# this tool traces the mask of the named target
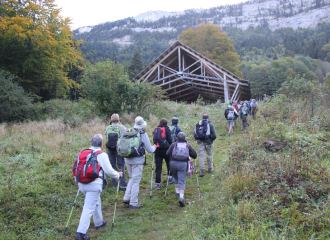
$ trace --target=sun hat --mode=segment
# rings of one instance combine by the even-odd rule
[[[141,129],[147,126],[147,124],[141,116],[138,116],[137,118],[136,116],[134,128]]]

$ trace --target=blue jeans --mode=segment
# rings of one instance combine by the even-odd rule
[[[110,150],[108,149],[107,151],[111,166],[112,166],[112,168],[116,170],[118,165],[118,169],[122,169],[121,170],[123,173],[122,177],[120,180],[120,185],[121,187],[125,187],[127,186],[127,182],[125,176],[125,167],[124,158],[118,155],[117,151],[115,150]],[[111,185],[116,186],[117,186],[117,180],[112,178],[111,179]]]

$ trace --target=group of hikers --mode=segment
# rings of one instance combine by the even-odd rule
[[[242,125],[244,130],[246,129],[249,124],[248,121],[248,116],[252,116],[255,120],[258,109],[258,104],[256,100],[257,99],[251,99],[250,101],[246,100],[244,101],[240,101],[238,105],[236,101],[233,102],[229,101],[229,105],[226,109],[224,113],[225,118],[227,119],[228,135],[229,136],[233,134],[233,130],[235,125],[235,121],[240,117],[242,121]]]
[[[111,177],[111,186],[117,186],[117,197],[119,188],[125,190],[123,199],[123,203],[129,206],[131,210],[139,209],[142,205],[139,201],[139,192],[145,158],[145,152],[154,153],[152,162],[156,164],[155,175],[156,190],[162,189],[161,179],[163,160],[165,160],[168,178],[167,183],[173,183],[175,187],[175,195],[178,199],[179,206],[184,207],[185,203],[184,195],[187,172],[190,166],[191,162],[190,158],[197,159],[197,153],[193,147],[187,142],[185,134],[178,125],[179,120],[176,116],[171,119],[171,125],[168,127],[168,120],[164,118],[160,120],[159,125],[153,129],[153,145],[144,129],[147,125],[146,121],[140,116],[136,117],[134,126],[131,128],[126,128],[120,121],[119,115],[115,113],[111,116],[110,124],[105,131],[107,153],[102,152],[103,142],[103,136],[100,134],[94,135],[91,140],[91,148],[85,150],[78,154],[72,170],[79,187],[78,193],[81,192],[85,195],[85,199],[83,209],[76,234],[76,240],[86,240],[91,238],[86,234],[90,225],[91,215],[93,218],[95,228],[99,229],[107,225],[107,221],[103,219],[101,207],[101,200],[100,196],[103,189],[107,183],[105,175]],[[208,114],[204,114],[201,119],[196,125],[194,131],[194,137],[198,145],[199,167],[199,176],[203,177],[206,172],[205,165],[205,157],[207,160],[207,172],[212,174],[213,168],[212,145],[217,136],[214,124],[210,120]],[[225,112],[225,117],[228,122],[228,135],[232,134],[235,121],[240,114],[244,130],[247,126],[247,117],[252,115],[254,119],[257,109],[255,106],[256,100],[249,101],[239,103],[231,102]],[[125,176],[125,164],[129,178],[128,183]]]

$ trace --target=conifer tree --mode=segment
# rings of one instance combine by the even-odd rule
[[[130,79],[134,78],[137,74],[143,70],[143,66],[142,59],[141,55],[138,50],[136,50],[133,56],[132,60],[128,69],[129,77]]]

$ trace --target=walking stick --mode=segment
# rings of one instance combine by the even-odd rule
[[[115,217],[116,207],[118,200],[118,196],[120,181],[120,177],[118,180],[117,188],[117,192],[115,202],[114,212],[113,217],[112,226],[111,231],[113,231]],[[121,170],[120,171],[121,173]]]
[[[196,159],[194,159],[195,170],[197,182],[198,190],[198,195],[200,199],[201,197],[200,192],[200,188],[198,178],[197,170],[196,163]]]
[[[152,166],[151,181],[150,196],[150,200],[152,197],[152,191],[153,177],[154,162],[154,155],[153,153]]]
[[[66,224],[66,226],[64,230],[63,235],[64,236],[66,231],[67,231],[68,226],[73,210],[76,203],[77,198],[79,194],[79,189],[78,189],[74,202],[72,206],[72,207],[68,220]]]

